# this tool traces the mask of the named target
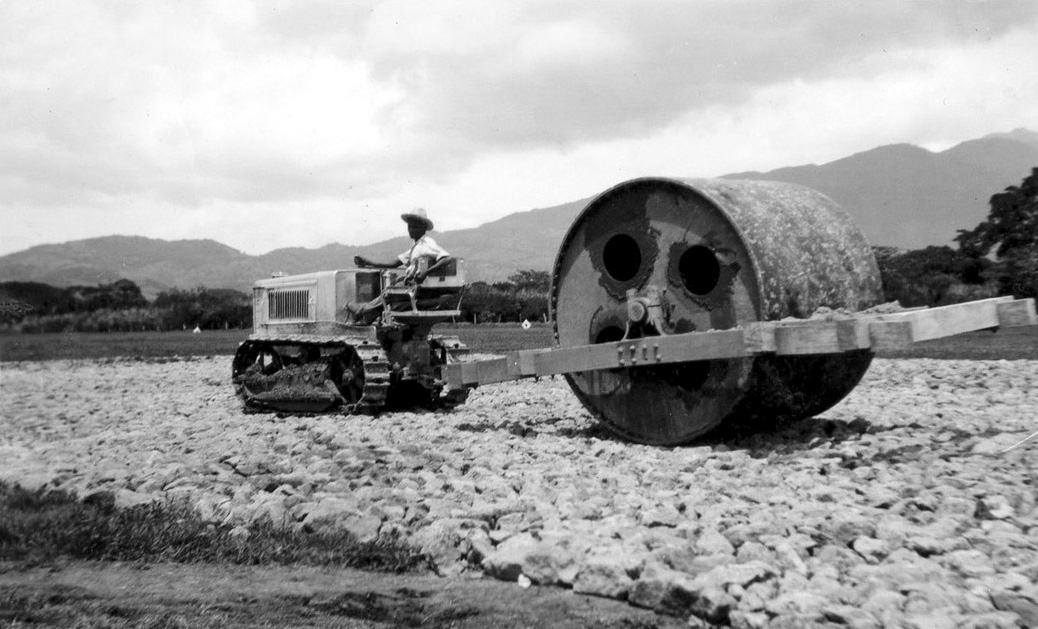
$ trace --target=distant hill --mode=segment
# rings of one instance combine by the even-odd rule
[[[748,172],[726,175],[727,178],[772,180],[801,184],[818,190],[829,196],[847,210],[873,245],[888,245],[911,249],[951,243],[958,229],[970,229],[987,217],[990,196],[1012,185],[1018,185],[1038,163],[1038,133],[1022,128],[1008,133],[995,134],[962,143],[938,154],[909,144],[887,145],[825,164],[790,167],[766,172]]]
[[[826,193],[849,212],[873,244],[912,248],[951,243],[957,229],[970,229],[987,216],[990,196],[1022,181],[1038,163],[1038,132],[1022,129],[967,141],[938,154],[909,144],[886,145],[822,165],[803,165],[770,171],[728,174],[728,178],[775,180],[802,184]],[[199,286],[248,290],[254,281],[276,271],[295,273],[347,267],[358,254],[386,260],[410,246],[406,236],[364,246],[328,245],[317,249],[285,248],[254,257],[212,240],[165,241],[135,236],[110,236],[56,244],[42,245],[0,257],[0,281],[33,281],[57,286],[94,285],[126,278],[136,282],[148,298],[170,287],[190,288]],[[434,233],[439,244],[467,261],[470,280],[499,281],[520,269],[550,270],[564,233],[589,198],[557,206],[515,213],[472,229]]]
[[[211,240],[168,241],[135,236],[108,236],[52,245],[41,245],[0,258],[0,281],[33,281],[60,287],[79,285],[89,286],[111,283],[123,278],[130,279],[140,286],[143,293],[152,297],[160,291],[175,286],[189,288],[201,285],[212,287],[233,287],[225,283],[235,273],[247,266],[247,256],[232,248]]]
[[[134,281],[149,299],[172,287],[189,288],[200,286],[248,291],[254,282],[275,272],[291,274],[350,267],[355,254],[382,260],[392,259],[409,248],[411,241],[405,236],[365,246],[327,245],[317,249],[285,248],[256,256],[247,254],[212,240],[190,240],[168,241],[137,236],[108,236],[56,244],[41,245],[0,257],[0,281],[38,282],[59,287],[108,283],[124,278]],[[558,245],[572,220],[587,199],[554,207],[513,214],[475,228],[434,233],[437,242],[453,254],[466,259],[469,281],[501,281],[520,269],[546,270],[551,268]]]

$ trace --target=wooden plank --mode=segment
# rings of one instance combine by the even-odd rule
[[[837,321],[837,331],[839,347],[841,351],[850,351],[870,348],[872,344],[868,325],[856,319],[846,319]]]
[[[443,367],[442,374],[451,387],[480,385],[535,376],[543,376],[583,371],[739,357],[749,355],[742,330],[696,332],[670,336],[662,336],[603,344],[541,350],[529,350],[511,353],[503,358],[448,365]]]
[[[910,319],[923,314],[941,311],[969,310],[975,308],[984,308],[994,304],[1004,303],[1014,301],[1012,296],[1003,296],[937,307],[930,307],[922,306],[903,309],[895,312],[872,314],[856,313],[853,319],[864,322],[891,321]]]
[[[743,331],[735,328],[734,330],[695,332],[669,336],[662,336],[594,345],[555,349],[534,355],[537,375],[541,376],[573,372],[659,364],[679,363],[713,359],[742,357],[747,355]]]
[[[916,342],[994,327],[1038,324],[1034,299],[1014,300],[1010,296],[933,308],[917,308],[894,313],[871,315],[858,315],[849,319],[781,322],[752,322],[732,330],[697,332],[575,347],[513,352],[503,358],[444,366],[445,379],[451,387],[479,385],[531,377],[586,371],[742,357],[769,352],[785,355],[830,354],[862,349],[898,349]]]
[[[605,360],[599,361],[592,360],[594,346],[582,346],[554,349],[548,354],[541,356],[535,357],[535,375],[539,376],[574,372],[599,368],[610,368],[616,366],[616,362],[607,360],[610,355],[615,357],[617,351],[613,344],[599,346],[596,353],[601,356],[605,356]],[[605,363],[599,366],[596,362]]]
[[[775,332],[777,327],[775,323],[761,322],[754,322],[741,325],[744,335],[744,345],[748,354],[770,352],[776,352],[776,345]]]
[[[1002,297],[921,310],[873,316],[862,318],[871,324],[878,323],[908,321],[911,326],[911,343],[949,336],[979,330],[999,327],[998,305],[1013,299]],[[873,328],[870,324],[870,333]]]
[[[866,349],[871,346],[868,325],[856,317],[849,317],[844,319],[761,322],[742,326],[746,333],[748,353],[774,352],[783,355],[838,353],[853,350]]]
[[[997,311],[1000,327],[1017,327],[1033,325],[1038,325],[1038,316],[1036,313],[1035,300],[1032,298],[1026,298],[998,304]]]
[[[442,367],[441,374],[451,388],[459,388],[467,386],[478,386],[517,379],[509,374],[507,358],[496,358],[485,360],[450,364]]]
[[[552,350],[520,350],[506,355],[508,362],[508,369],[510,374],[518,378],[537,375],[536,366],[536,356],[543,353]]]
[[[835,353],[866,348],[885,349],[903,348],[916,342],[1001,326],[1037,325],[1038,320],[1033,299],[1014,300],[1010,297],[1000,297],[935,308],[913,308],[894,313],[871,315],[859,315],[852,318],[833,321],[814,321],[762,323],[747,327],[754,351],[768,351],[768,334],[772,335],[775,352],[779,354],[804,354]]]
[[[1012,301],[1012,297],[995,298],[920,310],[861,317],[861,321],[868,324],[872,345],[875,349],[889,349],[900,348],[912,343],[955,335],[968,332],[999,327],[999,305]]]
[[[879,321],[866,324],[869,334],[871,347],[876,350],[887,349],[899,349],[907,347],[913,343],[912,321]]]
[[[985,300],[976,302],[948,306],[921,311],[912,318],[914,343],[983,329],[998,327],[998,302]]]
[[[487,368],[479,370],[479,384],[488,384],[513,380],[515,379],[510,373],[507,358],[491,359]]]
[[[464,367],[466,363],[455,363],[446,365],[441,368],[441,377],[447,384],[451,388],[461,388],[467,385]]]
[[[775,337],[776,353],[782,355],[837,353],[841,351],[836,321],[806,321],[802,323],[780,325],[775,330]]]

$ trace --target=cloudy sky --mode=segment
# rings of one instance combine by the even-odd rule
[[[580,199],[636,175],[702,176],[828,161],[884,144],[908,142],[938,151],[967,139],[1024,126],[1038,131],[1038,1],[1016,1],[599,1],[403,1],[121,0],[0,0],[0,255],[37,245],[118,233],[168,239],[212,238],[253,255],[282,247],[369,243],[406,233],[398,215],[412,207],[426,207],[440,231],[470,227],[516,212]]]

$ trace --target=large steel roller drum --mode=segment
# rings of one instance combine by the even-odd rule
[[[570,347],[621,340],[629,328],[628,302],[632,295],[662,294],[663,334],[730,329],[751,322],[810,317],[823,308],[858,311],[880,303],[882,294],[879,272],[869,244],[845,212],[824,195],[808,188],[782,183],[738,180],[640,178],[620,184],[599,195],[579,214],[565,236],[554,265],[551,304],[557,346]],[[848,394],[865,374],[873,355],[869,349],[834,354],[783,356],[762,353],[751,357],[573,373],[565,376],[584,405],[611,429],[628,439],[651,444],[677,444],[691,440],[728,420],[749,421],[759,428],[787,419],[798,419],[823,412]]]

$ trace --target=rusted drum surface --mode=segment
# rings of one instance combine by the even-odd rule
[[[565,237],[554,265],[551,304],[557,345],[567,347],[620,340],[625,334],[628,318],[626,300],[630,289],[642,294],[654,287],[662,292],[664,333],[730,329],[749,322],[809,317],[823,307],[856,311],[878,304],[882,297],[880,277],[870,246],[847,214],[826,197],[811,189],[783,183],[711,179],[682,180],[646,178],[624,182],[599,195],[578,215]],[[727,419],[739,417],[763,424],[820,413],[842,399],[861,380],[872,358],[871,351],[817,356],[773,356],[703,361],[672,366],[642,367],[570,374],[567,378],[583,404],[618,434],[638,442],[676,445],[702,435]]]

